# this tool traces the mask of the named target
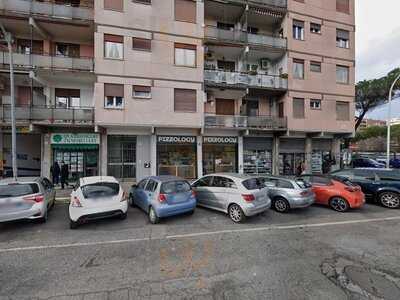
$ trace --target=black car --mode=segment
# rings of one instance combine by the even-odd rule
[[[400,208],[400,171],[391,169],[363,168],[358,169],[345,169],[332,172],[331,175],[342,180],[348,180],[360,186],[365,195],[367,200],[377,203],[379,203],[385,207],[390,208]]]

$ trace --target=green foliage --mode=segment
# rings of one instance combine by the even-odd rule
[[[357,132],[355,138],[352,140],[355,142],[368,139],[370,138],[381,137],[386,137],[387,133],[387,127],[385,126],[371,126],[358,131]],[[394,138],[399,138],[400,136],[400,124],[396,125],[392,125],[391,128],[391,137]]]

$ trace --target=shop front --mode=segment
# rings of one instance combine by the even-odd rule
[[[245,137],[243,143],[243,153],[244,173],[249,174],[272,174],[272,138],[262,137]]]
[[[197,138],[194,136],[157,136],[157,175],[170,175],[177,176],[188,179],[195,179],[197,176],[197,143],[196,145]]]
[[[203,138],[203,175],[214,173],[225,172],[238,172],[238,137],[217,137],[207,136]]]
[[[92,176],[98,175],[99,150],[100,136],[95,133],[79,133],[75,134],[71,133],[53,133],[51,136],[51,145],[53,156],[52,162],[56,161],[60,164],[63,162],[69,166],[69,181],[75,181],[81,177]]]
[[[299,171],[298,171],[301,164],[305,164],[305,139],[299,139],[293,138],[295,139],[281,139],[280,142],[279,167],[279,175],[298,175]]]
[[[325,174],[330,172],[332,165],[336,165],[336,161],[334,156],[332,153],[332,139],[313,139],[312,144],[313,153],[312,154],[312,173],[320,173]]]

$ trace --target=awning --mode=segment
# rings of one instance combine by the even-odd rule
[[[54,144],[53,143],[52,148],[57,150],[74,151],[96,150],[98,149],[98,145],[96,144]]]

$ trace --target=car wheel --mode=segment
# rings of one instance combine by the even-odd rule
[[[290,207],[289,203],[288,202],[285,198],[276,198],[273,203],[273,206],[276,211],[282,213],[287,213],[289,211]]]
[[[149,210],[149,221],[153,224],[157,224],[159,221],[159,217],[157,216],[156,212],[153,207],[150,207]]]
[[[392,192],[382,192],[379,196],[379,200],[382,205],[387,208],[393,208],[391,209],[399,208],[400,206],[400,196],[398,193]]]
[[[341,197],[334,197],[330,200],[329,204],[332,209],[339,212],[346,212],[349,208],[350,207],[346,199],[345,199]]]
[[[245,217],[243,211],[239,205],[235,204],[231,204],[228,209],[229,216],[233,222],[234,221],[235,223],[239,223],[244,221]]]
[[[125,220],[127,217],[127,212],[123,213],[121,213],[119,217],[121,220]]]
[[[77,222],[70,220],[70,229],[76,229],[78,226],[79,225],[78,222]]]

